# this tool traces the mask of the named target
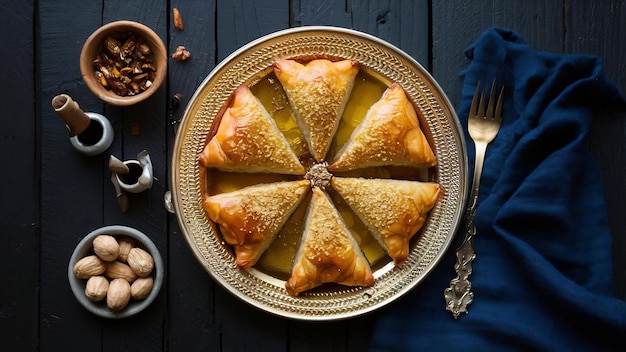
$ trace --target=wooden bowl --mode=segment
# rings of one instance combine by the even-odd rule
[[[92,313],[101,317],[115,319],[130,317],[142,311],[150,305],[156,298],[162,286],[165,271],[162,258],[156,246],[149,237],[134,228],[118,225],[112,225],[99,228],[94,230],[85,236],[77,245],[69,261],[68,268],[68,278],[70,286],[75,297],[82,306]],[[134,240],[137,247],[144,249],[153,257],[154,265],[151,275],[154,281],[152,290],[146,298],[141,300],[137,300],[131,299],[126,307],[118,311],[113,311],[108,308],[106,302],[106,298],[101,301],[95,302],[88,299],[85,293],[85,288],[87,279],[80,279],[76,277],[73,270],[77,261],[86,256],[94,254],[93,247],[93,241],[95,237],[103,234],[110,235],[116,238],[124,237],[128,237]]]
[[[80,56],[80,68],[82,77],[90,90],[99,98],[109,104],[119,106],[127,106],[135,104],[147,99],[157,91],[165,80],[167,72],[167,52],[162,40],[153,30],[142,24],[131,21],[123,20],[105,24],[99,28],[87,38],[83,46]],[[94,67],[94,61],[104,49],[105,39],[116,32],[121,33],[131,32],[144,41],[151,48],[151,53],[152,63],[156,69],[156,75],[148,88],[134,95],[120,95],[111,90],[104,87],[96,76],[96,70]]]

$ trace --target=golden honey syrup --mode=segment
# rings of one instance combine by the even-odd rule
[[[280,83],[272,71],[250,86],[251,91],[261,102],[269,113],[275,120],[277,125],[306,167],[311,158],[286,96]],[[309,194],[295,211],[255,266],[259,270],[280,279],[287,280],[290,276],[292,263],[298,249],[304,226],[306,212],[310,199]],[[379,100],[388,85],[383,82],[363,67],[357,76],[349,101],[346,106],[333,142],[328,153],[331,157],[349,139],[353,131],[363,119],[371,105]],[[349,208],[338,194],[328,186],[327,190],[339,212],[374,270],[390,261],[383,249],[354,212]],[[295,180],[303,177],[272,174],[260,174],[228,173],[212,170],[207,175],[207,190],[209,194],[215,194],[233,191],[250,185],[288,180]],[[380,167],[343,173],[342,176],[411,179],[422,179],[423,172],[408,168]]]

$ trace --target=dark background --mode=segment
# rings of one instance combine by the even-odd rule
[[[182,106],[172,116],[179,119],[189,98],[213,67],[237,48],[265,34],[294,26],[327,25],[346,27],[373,34],[401,48],[429,70],[455,106],[459,105],[461,80],[458,73],[469,64],[462,52],[489,26],[508,27],[518,32],[536,49],[562,53],[584,53],[603,57],[607,76],[626,91],[626,2],[615,0],[555,0],[507,1],[428,0],[409,1],[306,0],[152,0],[134,1],[34,0],[14,1],[0,0],[0,103],[3,110],[0,137],[0,233],[0,269],[4,287],[0,291],[0,346],[12,351],[102,350],[247,351],[345,351],[364,350],[378,313],[343,321],[316,323],[293,321],[269,315],[240,302],[215,283],[194,258],[181,233],[175,218],[163,208],[163,195],[169,188],[169,164],[175,134],[169,122],[170,97],[175,93],[183,94]],[[78,240],[97,227],[115,224],[130,225],[151,236],[166,262],[166,283],[156,301],[142,314],[123,320],[102,320],[82,308],[72,296],[66,274],[68,260]],[[190,49],[193,58],[183,63],[170,60],[167,83],[150,101],[126,108],[107,106],[90,93],[79,75],[78,58],[84,40],[102,24],[121,19],[133,20],[146,24],[159,34],[171,53],[180,44]],[[589,145],[601,164],[611,226],[614,236],[616,295],[626,300],[626,218],[623,213],[626,157],[624,150],[626,134],[622,112],[600,112],[593,121]],[[65,128],[50,106],[50,100],[59,93],[69,93],[85,111],[100,112],[109,118],[115,129],[115,139],[109,151],[97,157],[80,156],[70,145]],[[109,153],[123,160],[133,158],[144,148],[151,154],[156,179],[151,190],[130,198],[130,211],[121,214],[115,198],[107,164]],[[175,30],[171,16],[172,7],[180,8],[186,30]],[[139,135],[131,135],[131,126],[139,127]]]

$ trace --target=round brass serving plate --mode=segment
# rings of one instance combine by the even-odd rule
[[[217,66],[206,78],[197,90],[187,106],[177,134],[172,159],[171,191],[174,208],[180,227],[196,258],[212,278],[237,297],[258,308],[277,315],[302,320],[331,320],[352,317],[372,311],[394,301],[424,280],[440,260],[449,246],[459,224],[466,198],[467,180],[467,165],[465,143],[453,108],[439,86],[424,68],[401,50],[378,38],[352,30],[330,27],[300,27],[273,33],[252,42],[236,51]],[[232,252],[223,241],[216,226],[207,216],[202,206],[202,192],[198,156],[202,150],[213,120],[235,89],[242,84],[251,82],[261,75],[279,58],[323,57],[352,59],[391,82],[399,82],[415,106],[423,113],[422,128],[429,139],[439,163],[433,171],[433,180],[443,187],[443,195],[431,212],[419,236],[415,236],[408,259],[403,267],[396,267],[390,262],[374,270],[375,284],[370,287],[346,287],[306,292],[297,297],[290,296],[284,288],[284,281],[255,269],[242,269],[237,266]]]

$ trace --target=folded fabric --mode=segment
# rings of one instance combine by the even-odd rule
[[[379,312],[370,345],[372,351],[507,351],[597,351],[623,348],[623,339],[626,334],[626,302],[614,297],[611,239],[599,167],[587,148],[587,135],[594,112],[598,107],[624,106],[624,100],[619,90],[603,76],[601,59],[586,55],[566,55],[534,51],[513,31],[490,27],[465,53],[472,62],[463,73],[462,100],[457,115],[466,133],[467,117],[474,90],[479,81],[490,83],[493,78],[506,87],[502,126],[497,137],[488,148],[475,217],[477,236],[474,241],[477,256],[470,279],[475,297],[467,315],[462,314],[456,321],[445,307],[443,291],[454,276],[454,248],[450,249],[430,276],[408,294]],[[474,144],[466,134],[470,166],[474,160]]]

